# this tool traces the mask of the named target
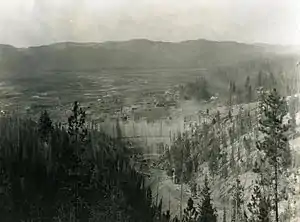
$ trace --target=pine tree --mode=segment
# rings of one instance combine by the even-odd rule
[[[239,127],[239,137],[244,134],[245,134],[246,128],[245,123],[245,119],[244,110],[243,106],[240,106],[239,111],[237,116]]]
[[[248,88],[250,85],[250,77],[248,75],[245,82],[245,88]]]
[[[245,88],[246,96],[245,101],[249,103],[250,102],[252,101],[252,86],[250,84],[250,78],[251,77],[247,76],[245,84]]]
[[[241,222],[245,221],[244,220],[243,215],[244,195],[244,189],[242,186],[239,178],[237,178],[234,187],[233,201],[234,211],[234,221]]]
[[[295,133],[296,131],[296,106],[297,98],[293,96],[293,98],[292,96],[289,103],[289,107],[290,121],[290,125],[289,123],[292,133]]]
[[[196,222],[197,220],[198,213],[195,207],[194,208],[194,203],[192,199],[193,198],[189,198],[188,200],[187,207],[188,208],[184,209],[184,213],[182,222]]]
[[[270,76],[268,83],[269,81],[270,87],[269,85],[270,89],[277,87],[275,86],[277,86],[277,82],[275,77],[273,73],[272,72],[269,74],[269,78]]]
[[[231,148],[230,164],[230,168],[233,170],[234,169],[236,165],[235,154],[234,136],[233,129],[231,128],[229,128],[228,135],[229,133],[229,137]]]
[[[259,71],[258,75],[257,76],[256,89],[258,89],[262,87],[264,87],[265,82],[264,79],[264,75],[262,71]]]
[[[263,196],[260,201],[259,204],[259,214],[258,218],[259,222],[268,222],[270,221],[269,216],[270,208],[271,208],[270,204],[270,200],[264,196]]]
[[[289,85],[290,84],[286,85],[286,94],[288,95],[292,95],[292,91]]]
[[[262,142],[258,141],[257,146],[258,150],[265,152],[266,157],[270,164],[273,168],[275,184],[274,189],[274,194],[275,214],[276,222],[280,221],[279,220],[278,205],[279,200],[278,195],[278,172],[280,165],[285,169],[290,165],[291,161],[291,154],[287,138],[285,134],[287,130],[287,126],[283,124],[283,119],[287,112],[287,105],[285,99],[279,96],[275,88],[270,92],[263,92],[260,98],[261,116],[260,121],[259,119],[260,126],[259,130],[264,134],[264,138]]]
[[[73,137],[73,141],[78,141],[85,142],[87,138],[87,130],[85,126],[86,113],[85,112],[79,105],[79,102],[75,101],[73,106],[72,113],[68,118],[68,132],[71,137],[72,139]]]
[[[236,222],[237,221],[237,217],[235,207],[233,207],[232,211],[231,222]]]
[[[221,146],[220,157],[221,165],[220,163],[221,169],[221,177],[223,178],[227,178],[228,174],[228,161],[227,144],[227,138],[223,129],[221,129],[221,133],[220,140]]]
[[[218,125],[219,127],[221,123],[221,115],[219,110],[217,110],[216,117],[216,121]]]
[[[162,217],[162,198],[161,198],[158,206],[157,207],[157,220],[160,221]]]
[[[228,165],[227,165],[228,163],[227,152],[225,147],[223,147],[221,154],[221,163],[222,169],[221,174],[222,178],[225,178],[225,180],[228,176]]]
[[[252,102],[253,97],[253,93],[252,86],[250,85],[247,90],[247,101],[248,103]]]
[[[171,217],[170,212],[168,209],[164,214],[163,212],[162,218],[162,222],[170,222]]]
[[[233,106],[232,105],[233,92],[232,91],[232,83],[230,80],[229,85],[229,107]]]
[[[122,136],[122,132],[119,119],[117,119],[116,122],[116,136],[119,142],[121,141]]]
[[[251,214],[249,218],[249,222],[270,222],[270,218],[271,204],[270,199],[266,196],[268,195],[264,195],[262,191],[263,185],[260,178],[260,181],[256,179],[256,183],[254,184],[253,191],[252,193],[250,202],[248,204],[248,209]]]
[[[231,126],[228,130],[229,140],[230,144],[233,144],[235,140],[235,128],[233,123],[232,128]]]
[[[191,187],[191,191],[192,197],[196,197],[197,195],[197,183],[194,181],[192,181]]]
[[[247,169],[251,169],[252,168],[252,164],[251,151],[252,151],[251,146],[250,137],[248,140],[245,136],[243,140],[243,141],[246,153],[246,167]]]
[[[262,71],[260,71],[257,76],[257,83],[256,87],[258,88],[263,87],[263,75]]]
[[[217,124],[216,123],[216,118],[213,118],[212,121],[211,125]]]
[[[235,82],[231,81],[230,80],[229,87],[229,106],[231,107],[234,103],[234,97],[236,93],[236,87]]]
[[[229,109],[228,114],[228,118],[231,122],[232,120],[232,114],[231,109]]]
[[[209,91],[208,87],[208,83],[205,77],[202,77],[200,80],[199,86],[200,92],[199,98],[207,100],[210,99],[211,95],[211,93]]]
[[[250,110],[248,110],[247,113],[247,117],[246,117],[248,121],[247,120],[247,124],[248,130],[252,130],[252,119]]]
[[[230,163],[230,167],[232,171],[234,170],[236,165],[235,154],[235,150],[234,145],[232,145],[231,150]]]
[[[180,220],[179,220],[177,215],[173,218],[172,222],[180,222]]]
[[[216,222],[217,220],[217,218],[216,211],[212,205],[211,194],[211,192],[208,183],[208,179],[206,175],[204,183],[204,187],[201,194],[202,194],[202,198],[203,197],[201,205],[199,207],[199,216],[197,222]]]
[[[226,209],[224,206],[223,211],[223,217],[222,222],[227,222],[227,216]]]
[[[236,86],[235,82],[232,82],[232,92],[235,93],[236,93]]]
[[[146,191],[146,205],[149,206],[150,209],[152,205],[152,191],[150,187],[148,187]]]
[[[49,141],[49,137],[54,128],[53,127],[52,122],[47,111],[46,110],[42,112],[40,117],[39,119],[39,123],[38,128],[40,136],[42,141],[48,143]]]
[[[219,166],[219,162],[220,152],[219,142],[218,138],[212,138],[212,146],[210,151],[210,155],[208,165],[209,163],[209,168],[213,176],[214,177],[218,171]]]

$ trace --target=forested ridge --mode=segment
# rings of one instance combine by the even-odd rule
[[[257,96],[259,101],[250,108],[242,104],[236,107],[233,115],[233,109],[228,108],[228,113],[221,113],[217,110],[213,113],[207,112],[212,118],[204,118],[198,123],[190,124],[185,133],[179,134],[172,144],[165,152],[158,162],[158,166],[167,171],[169,176],[173,176],[175,184],[189,184],[192,199],[187,203],[190,210],[192,201],[203,205],[203,197],[201,185],[210,184],[212,204],[218,212],[218,221],[290,221],[293,217],[292,196],[296,194],[293,179],[298,173],[295,158],[298,154],[291,146],[289,141],[299,137],[296,120],[296,115],[299,110],[299,102],[296,96],[282,97],[276,89],[264,90],[260,88]],[[198,218],[197,214],[202,211],[200,207],[193,207],[194,218]]]
[[[152,201],[151,190],[144,186],[144,176],[136,171],[131,160],[136,153],[124,142],[112,138],[107,135],[92,128],[86,128],[85,113],[76,101],[72,110],[72,114],[68,119],[68,126],[64,127],[58,123],[53,123],[46,110],[42,113],[38,122],[26,118],[12,117],[1,117],[0,157],[1,161],[1,186],[0,213],[1,221],[138,221],[154,221],[155,216],[160,212],[159,206],[153,206]]]

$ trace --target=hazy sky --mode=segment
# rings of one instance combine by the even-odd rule
[[[64,41],[99,42],[110,40],[125,40],[135,38],[146,38],[154,40],[177,41],[203,38],[213,40],[233,40],[243,42],[258,42],[288,44],[300,44],[300,0],[0,0],[0,43],[11,44],[17,46],[25,46],[46,44]]]

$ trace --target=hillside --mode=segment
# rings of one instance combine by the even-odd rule
[[[290,47],[267,45],[263,44],[252,45],[234,42],[217,42],[205,40],[195,40],[180,42],[159,42],[141,39],[121,42],[87,43],[75,43],[67,42],[35,47],[23,48],[17,48],[5,45],[0,46],[0,69],[2,73],[29,74],[38,73],[42,71],[95,71],[105,69],[114,69],[123,68],[133,69],[140,68],[144,69],[165,68],[204,68],[208,69],[215,66],[226,66],[256,59],[272,58],[276,55],[283,54],[294,54],[299,49],[293,49]]]
[[[132,150],[128,143],[112,138],[106,134],[97,130],[95,125],[91,127],[84,123],[80,125],[81,133],[77,133],[70,128],[74,124],[78,124],[78,120],[73,118],[74,114],[84,116],[76,111],[70,115],[68,120],[73,119],[74,123],[70,122],[68,130],[59,123],[53,124],[46,111],[41,117],[40,121],[36,122],[25,117],[21,118],[17,116],[0,117],[0,130],[2,134],[0,141],[0,217],[2,222],[27,221],[63,221],[126,222],[153,221],[153,212],[162,212],[151,204],[151,193],[144,185],[145,178],[136,169],[135,163],[132,161],[138,153],[136,149]]]
[[[220,137],[221,144],[217,143],[221,151],[220,165],[211,165],[211,157],[206,153],[210,150],[205,146],[201,147],[204,151],[198,150],[198,144],[206,144],[214,150],[214,139],[209,139],[207,144],[204,139],[198,143],[193,143],[193,140],[178,137],[179,146],[174,143],[170,150],[175,149],[175,151],[166,151],[165,155],[159,161],[167,159],[167,164],[163,161],[158,165],[169,172],[170,166],[175,167],[175,173],[178,166],[176,162],[176,154],[183,146],[187,147],[184,153],[184,170],[193,165],[189,165],[189,161],[199,156],[198,162],[200,165],[194,169],[197,169],[194,176],[190,177],[190,171],[187,171],[183,174],[186,181],[183,187],[183,208],[185,208],[189,197],[193,197],[196,202],[201,202],[201,194],[199,199],[199,193],[195,195],[192,185],[197,184],[196,192],[201,188],[203,183],[204,175],[208,173],[211,175],[211,183],[213,203],[217,210],[219,217],[219,221],[224,221],[222,216],[225,208],[227,213],[227,217],[231,218],[233,209],[232,200],[234,193],[235,180],[239,177],[241,183],[244,189],[244,199],[246,203],[243,209],[247,209],[247,205],[250,201],[250,198],[253,191],[253,185],[258,175],[253,169],[258,156],[256,148],[256,140],[262,136],[258,129],[257,125],[256,102],[249,106],[244,106],[245,114],[237,105],[232,113],[234,121],[229,121],[227,117],[227,113],[221,111],[220,116],[220,120],[206,132],[202,129],[192,127],[189,132],[190,135],[195,129],[197,137],[210,138],[213,136],[217,141]],[[292,164],[288,171],[287,178],[284,173],[281,179],[280,191],[284,197],[280,202],[280,215],[281,221],[299,221],[299,215],[297,211],[299,204],[299,139],[300,113],[297,109],[295,127],[295,135],[289,137],[289,142],[292,152]],[[173,183],[171,176],[167,176],[165,171],[156,169],[152,171],[153,176],[151,182],[154,192],[158,191],[159,195],[164,199],[163,205],[163,209],[170,209],[173,214],[179,214],[179,210],[181,194],[180,191],[180,184]],[[253,117],[248,121],[246,115],[248,109]],[[238,133],[232,139],[231,135],[233,129]],[[197,155],[189,156],[189,152],[193,153],[196,150]],[[242,128],[249,124],[250,128]],[[184,145],[186,144],[197,144],[195,145]],[[227,158],[223,159],[225,153]],[[245,122],[241,123],[243,118]],[[179,173],[181,168],[179,164]],[[184,142],[180,143],[181,139]],[[187,150],[193,150],[188,152]],[[215,170],[214,166],[217,166]]]

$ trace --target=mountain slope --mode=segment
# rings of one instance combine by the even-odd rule
[[[0,69],[2,72],[19,73],[33,73],[48,70],[82,71],[87,70],[99,70],[109,68],[170,68],[183,68],[190,67],[209,68],[214,66],[229,65],[254,59],[270,58],[279,53],[285,53],[289,48],[269,45],[254,45],[232,42],[217,42],[205,40],[200,40],[186,41],[177,43],[152,41],[141,39],[121,42],[89,43],[71,43],[73,42],[58,43],[45,46],[32,47],[20,49],[9,46],[0,46]]]
[[[216,175],[211,178],[211,185],[213,202],[219,214],[219,221],[222,221],[223,210],[226,208],[227,216],[231,217],[232,208],[231,201],[234,195],[233,188],[235,185],[235,181],[238,176],[244,189],[245,201],[244,209],[247,211],[248,216],[251,215],[247,210],[247,204],[250,200],[251,195],[253,191],[253,185],[258,174],[252,171],[257,155],[256,142],[260,137],[260,132],[258,131],[257,124],[253,121],[252,127],[239,135],[232,143],[228,140],[225,148],[228,159],[225,165],[223,162],[219,163],[221,167]],[[290,220],[284,219],[281,221],[300,221],[300,215],[297,210],[300,205],[299,197],[300,195],[299,183],[300,179],[300,147],[300,139],[299,135],[300,129],[300,111],[296,115],[296,134],[289,140],[292,152],[292,165],[288,171],[288,177],[282,176],[280,180],[280,184],[279,189],[281,194],[285,193],[288,197],[288,201],[283,198],[280,202],[280,217],[286,218],[290,215]],[[152,170],[153,180],[153,188],[155,193],[156,189],[164,199],[163,207],[166,209],[170,208],[173,214],[179,214],[180,199],[181,195],[179,185],[172,183],[171,178],[163,175],[163,173]],[[194,181],[198,185],[202,186],[204,176],[209,172],[208,167],[208,161],[204,161],[200,167],[198,168],[194,178],[187,183],[193,184]],[[191,196],[191,187],[184,185],[183,190],[183,204],[185,209],[189,197]],[[253,114],[253,120],[257,119],[257,114],[255,114],[256,105],[254,104],[243,109],[251,109]],[[228,176],[224,177],[222,170],[224,166],[228,169]],[[201,201],[201,196],[194,199],[196,203]],[[230,123],[224,121],[225,126],[230,128]],[[231,167],[231,160],[234,160],[235,166]],[[223,130],[224,125],[216,127]],[[249,141],[247,149],[245,141]],[[233,117],[238,113],[232,112]],[[168,203],[169,198],[171,201],[170,207]],[[231,156],[233,150],[235,150],[234,155]],[[286,122],[289,117],[284,118]],[[236,107],[235,111],[238,111],[238,107]],[[161,179],[155,179],[156,176]],[[239,149],[239,155],[237,152]],[[167,164],[173,164],[169,162]]]

